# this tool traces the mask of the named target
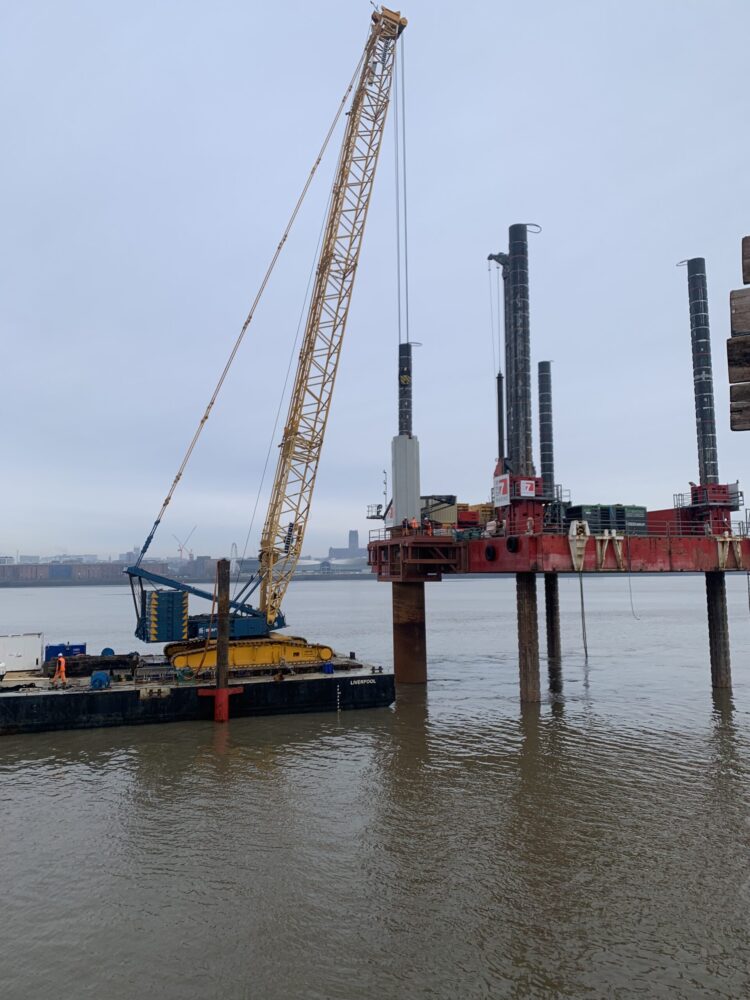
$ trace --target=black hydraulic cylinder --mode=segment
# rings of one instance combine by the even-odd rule
[[[510,330],[513,349],[513,382],[511,390],[514,430],[510,450],[510,460],[513,471],[520,475],[529,476],[534,475],[532,443],[532,417],[530,343],[530,320],[528,238],[527,224],[516,224],[509,227],[509,274]]]
[[[412,437],[412,343],[399,343],[398,374],[399,383],[398,394],[399,435]]]
[[[540,454],[541,475],[543,479],[545,500],[553,501],[555,489],[553,423],[552,400],[551,361],[541,361],[538,365],[538,392],[539,414]]]
[[[687,261],[688,285],[692,349],[695,407],[699,466],[699,480],[701,485],[715,484],[719,482],[718,460],[710,335],[705,258],[694,258]]]

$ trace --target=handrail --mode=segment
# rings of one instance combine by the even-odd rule
[[[636,529],[632,527],[603,529],[601,532],[591,531],[591,537],[644,538],[652,537],[693,538],[701,537],[714,538],[726,537],[743,539],[750,537],[750,524],[744,521],[734,520],[729,527],[718,533],[705,529],[711,525],[678,525],[668,521],[652,523]],[[507,536],[503,533],[488,533],[483,525],[476,526],[433,528],[432,533],[427,533],[423,528],[411,529],[404,529],[400,526],[387,527],[383,529],[374,529],[369,532],[369,542],[396,540],[401,538],[424,541],[434,538],[443,539],[449,538],[455,541],[464,541],[469,534],[483,538],[502,538]],[[534,532],[535,535],[560,536],[567,537],[569,533],[569,526],[545,525],[541,532]],[[521,531],[520,536],[527,534]]]

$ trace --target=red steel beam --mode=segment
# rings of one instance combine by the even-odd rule
[[[571,543],[567,535],[534,534],[450,542],[425,536],[399,537],[370,542],[369,559],[373,571],[381,581],[400,582],[441,579],[443,574],[512,574],[520,572],[559,573],[583,572],[588,573],[636,572],[641,573],[743,571],[750,569],[750,539],[707,536],[626,536],[620,539],[589,536],[577,554],[571,551]]]

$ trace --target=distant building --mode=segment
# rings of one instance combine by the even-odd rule
[[[0,565],[12,565],[16,562],[13,556],[8,556],[0,555]]]
[[[367,548],[359,548],[359,534],[357,530],[349,530],[349,544],[347,548],[341,548],[329,547],[328,560],[341,559],[363,559],[367,557]]]
[[[111,562],[71,563],[58,561],[50,563],[37,562],[32,564],[0,565],[0,586],[29,585],[69,585],[124,584],[127,579],[124,575],[125,568],[124,564]],[[160,575],[165,575],[168,567],[162,562],[149,563],[149,569]]]
[[[99,561],[98,556],[91,554],[76,555],[76,554],[59,555],[47,556],[40,558],[39,562],[51,564],[93,564]]]
[[[18,560],[19,564],[39,564],[41,560],[39,555],[19,555]]]

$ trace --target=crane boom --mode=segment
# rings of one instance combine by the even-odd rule
[[[273,488],[261,540],[260,561],[260,607],[270,627],[279,619],[282,601],[300,556],[316,477],[374,179],[389,104],[395,61],[396,42],[407,22],[400,14],[383,7],[372,14],[372,26],[365,48],[362,69],[350,109],[337,168],[295,380],[282,439]]]

